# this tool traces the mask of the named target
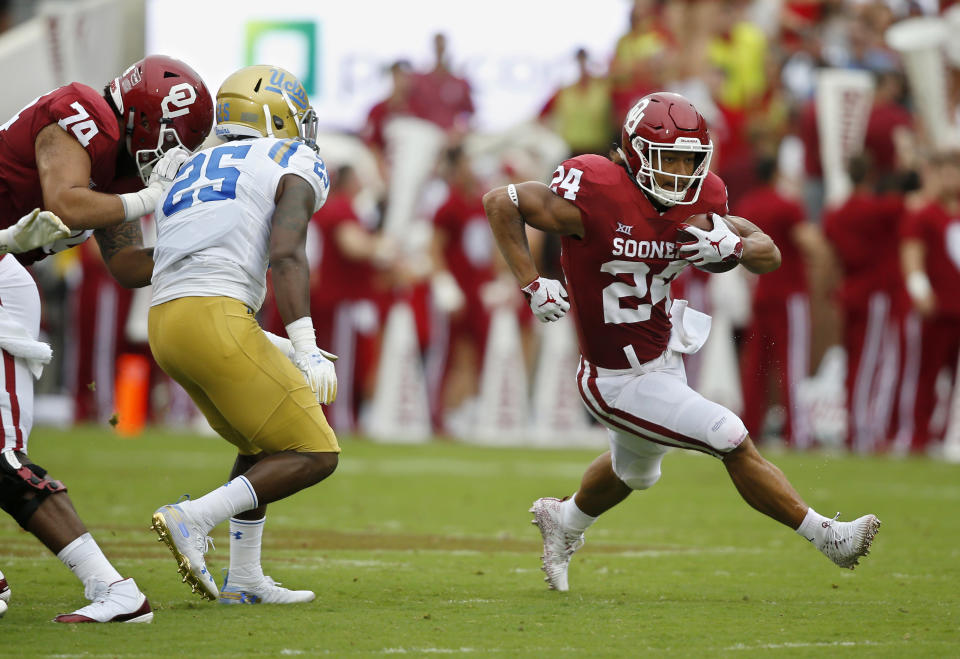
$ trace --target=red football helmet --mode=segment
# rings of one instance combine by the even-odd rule
[[[144,184],[153,166],[166,150],[178,145],[192,151],[202,144],[210,130],[213,122],[213,105],[211,95],[199,75],[185,63],[167,56],[151,55],[134,64],[109,84],[108,89],[125,129],[127,151],[134,159]]]
[[[628,112],[622,130],[620,153],[640,188],[662,204],[668,206],[694,204],[698,199],[702,182],[707,174],[713,149],[705,119],[687,99],[676,93],[658,92],[643,97]],[[694,153],[696,157],[693,174],[686,175],[663,171],[661,164],[661,154],[665,151]],[[657,180],[658,175],[663,180],[674,179],[674,189],[666,189]]]

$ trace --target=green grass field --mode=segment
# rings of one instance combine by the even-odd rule
[[[317,601],[300,606],[225,606],[202,601],[180,582],[173,559],[148,528],[152,511],[188,492],[197,496],[224,482],[234,455],[223,440],[156,432],[128,441],[93,428],[62,432],[38,430],[31,439],[31,457],[67,483],[78,510],[109,557],[146,592],[156,612],[153,625],[55,625],[51,617],[86,604],[79,585],[65,567],[4,515],[0,524],[0,564],[14,591],[10,610],[0,622],[0,655],[46,657],[231,656],[354,656],[450,654],[514,656],[806,656],[933,657],[960,656],[960,468],[932,461],[791,454],[772,455],[812,506],[828,516],[841,509],[845,519],[874,511],[884,523],[870,556],[853,572],[839,569],[791,531],[752,511],[740,500],[719,462],[697,455],[676,452],[665,459],[663,480],[650,491],[636,494],[593,526],[570,568],[570,593],[548,592],[539,569],[539,535],[526,510],[537,496],[572,494],[584,467],[599,451],[496,449],[441,443],[419,446],[378,445],[346,438],[339,471],[330,480],[270,507],[264,541],[264,569],[285,585],[316,590]],[[228,564],[227,530],[220,528],[207,565],[216,573]]]

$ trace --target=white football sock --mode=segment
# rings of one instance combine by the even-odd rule
[[[826,529],[830,527],[831,520],[819,514],[811,508],[809,508],[804,519],[796,531],[800,535],[820,548],[826,533]]]
[[[575,494],[561,503],[561,524],[565,530],[583,532],[593,524],[598,519],[581,511],[575,502]]]
[[[245,584],[258,583],[264,577],[260,561],[262,536],[265,518],[253,521],[230,518],[230,563],[228,575],[228,582],[240,582]]]
[[[256,494],[251,484],[245,476],[238,476],[221,487],[197,499],[183,502],[179,504],[192,515],[207,523],[208,527],[212,528],[227,519],[240,513],[258,507],[258,502]]]
[[[108,585],[124,579],[107,559],[90,533],[84,533],[71,542],[57,554],[57,558],[67,566],[84,585],[89,598],[92,593],[91,582],[99,581]]]

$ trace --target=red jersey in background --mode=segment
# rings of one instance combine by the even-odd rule
[[[451,187],[448,198],[435,213],[434,225],[445,234],[444,257],[447,268],[463,291],[468,300],[468,304],[479,303],[480,289],[482,285],[492,280],[495,276],[492,259],[493,249],[493,241],[480,196],[471,195],[455,187]]]
[[[763,232],[769,235],[781,251],[782,261],[781,267],[758,278],[754,294],[754,304],[774,303],[781,304],[790,294],[807,291],[807,280],[803,258],[792,236],[793,229],[805,220],[805,213],[800,203],[784,196],[772,186],[764,186],[755,189],[745,195],[735,209],[735,214],[741,216],[757,225]]]
[[[960,215],[951,215],[936,201],[904,217],[902,229],[902,238],[921,240],[925,249],[925,269],[937,299],[937,315],[960,316],[960,268]]]
[[[871,292],[886,291],[899,309],[905,302],[899,259],[899,223],[904,211],[904,197],[897,195],[875,195],[856,191],[841,205],[828,211],[823,218],[824,233],[832,245],[843,271],[843,280],[839,293],[839,302],[843,308],[865,310],[869,302]]]
[[[467,118],[474,113],[474,106],[471,97],[471,88],[466,80],[444,70],[435,70],[424,74],[416,74],[411,99],[411,104],[416,115],[446,130],[453,128],[457,123],[458,118],[463,117]]]
[[[362,226],[353,209],[351,199],[345,195],[333,194],[310,220],[319,233],[321,245],[321,258],[316,279],[310,287],[313,307],[328,308],[343,300],[356,299],[371,296],[374,269],[368,262],[351,260],[341,250],[336,240],[335,234],[340,226],[350,223]]]

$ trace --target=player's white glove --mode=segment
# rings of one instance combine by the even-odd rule
[[[285,326],[286,330],[294,349],[293,362],[302,373],[306,381],[321,404],[330,404],[335,400],[337,393],[337,377],[333,362],[327,355],[331,355],[319,349],[315,342],[315,333],[310,316],[305,316]]]
[[[295,362],[296,356],[292,341],[287,338],[281,337],[268,331],[264,330],[264,333],[274,346],[278,348],[291,362]],[[338,360],[338,356],[325,350],[318,348],[321,354],[330,361],[334,362]]]
[[[296,353],[294,363],[303,374],[307,382],[321,404],[330,404],[336,399],[337,391],[337,378],[333,362],[327,359],[319,348],[315,347],[308,352]]]
[[[570,307],[567,297],[567,292],[560,281],[540,277],[521,289],[524,294],[533,313],[542,322],[551,322],[562,318]]]
[[[154,183],[160,183],[165,187],[170,185],[176,177],[179,169],[188,158],[192,155],[190,151],[180,146],[176,146],[166,151],[153,167],[148,182],[148,186]]]
[[[731,230],[720,216],[714,215],[714,225],[712,230],[708,231],[683,223],[678,228],[695,236],[697,240],[680,243],[678,253],[680,257],[695,265],[702,265],[740,259],[743,249],[743,244],[741,238]]]
[[[137,192],[119,195],[125,214],[125,221],[134,221],[147,214],[153,212],[159,200],[174,180],[181,165],[190,157],[191,153],[182,147],[178,146],[165,152],[153,167],[146,187]]]
[[[47,255],[53,255],[72,248],[83,243],[93,235],[94,230],[78,230],[72,232],[67,236],[45,245],[42,248],[43,253]]]
[[[0,255],[7,253],[22,253],[48,244],[71,235],[70,229],[52,212],[36,209],[24,216],[13,225],[0,231]]]

